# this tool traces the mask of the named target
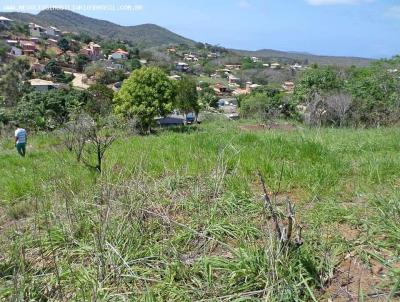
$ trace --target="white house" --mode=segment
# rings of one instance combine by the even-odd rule
[[[41,92],[45,92],[51,89],[57,88],[58,86],[58,85],[51,81],[44,80],[40,79],[30,79],[32,80],[28,80],[28,81],[33,88],[37,91]]]
[[[254,57],[251,57],[252,62],[255,63],[261,62],[261,59],[257,57],[253,56]]]
[[[278,63],[272,63],[270,66],[271,69],[278,69],[282,66]]]
[[[54,38],[57,38],[61,36],[61,31],[55,27],[50,27],[46,28],[46,33],[49,37],[50,36]]]
[[[229,75],[228,80],[230,85],[231,84],[238,84],[236,83],[240,82],[240,78],[237,77],[233,75]]]
[[[39,38],[45,35],[45,29],[41,26],[33,23],[29,23],[29,28],[30,36]]]
[[[109,54],[109,59],[118,60],[122,60],[127,59],[129,54],[128,52],[121,49],[118,49],[115,51],[110,55]]]
[[[5,27],[9,27],[11,24],[12,21],[14,21],[10,19],[3,16],[0,16],[0,25]]]

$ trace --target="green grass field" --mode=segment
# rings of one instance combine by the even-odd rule
[[[165,130],[148,137],[132,136],[118,139],[106,155],[105,166],[101,175],[76,162],[55,134],[39,134],[30,139],[27,158],[18,158],[11,139],[2,139],[0,145],[0,300],[29,301],[326,301],[329,297],[334,301],[395,301],[399,299],[400,275],[400,134],[398,127],[366,130],[344,129],[311,129],[299,127],[295,130],[246,128],[252,121],[236,122],[214,122],[184,131]],[[286,215],[285,199],[290,197],[296,208],[296,225],[303,227],[303,245],[299,248],[281,249],[274,236],[270,218],[266,213],[258,171],[263,174],[281,216]]]

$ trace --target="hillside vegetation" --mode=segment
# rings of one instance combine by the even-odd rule
[[[145,47],[158,46],[166,44],[179,44],[183,43],[191,45],[193,41],[180,36],[159,26],[152,24],[146,24],[135,26],[121,26],[108,21],[100,20],[88,17],[66,10],[45,10],[36,15],[25,13],[0,13],[3,15],[15,20],[27,23],[33,22],[43,26],[55,26],[65,31],[89,34],[94,37],[98,36],[107,39],[127,41],[141,47]]]
[[[306,53],[281,51],[269,49],[264,49],[255,51],[239,50],[231,50],[239,55],[250,56],[255,56],[271,60],[277,60],[281,62],[303,62],[303,64],[335,65],[338,66],[366,66],[371,63],[374,59],[356,57],[334,56],[326,56],[310,54]]]
[[[398,151],[399,133],[395,128],[362,130],[344,129],[311,129],[285,125],[269,130],[250,121],[236,122],[220,121],[189,128],[166,130],[153,136],[132,136],[122,133],[107,154],[101,175],[77,163],[63,145],[57,133],[39,134],[30,138],[27,159],[20,158],[14,152],[12,139],[2,138],[0,144],[0,300],[9,299],[31,301],[249,301],[324,301],[340,297],[350,301],[394,300],[399,289],[399,220],[400,216],[399,181],[400,156]],[[290,198],[296,207],[296,227],[303,225],[302,246],[282,249],[277,245],[269,214],[266,210],[258,170],[264,176],[280,217],[286,216],[286,198]]]

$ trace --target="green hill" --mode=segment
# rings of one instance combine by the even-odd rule
[[[349,66],[353,65],[360,66],[365,66],[372,62],[374,59],[355,57],[329,56],[324,56],[305,53],[297,52],[289,52],[267,49],[264,49],[255,51],[239,50],[231,50],[240,55],[251,56],[255,56],[271,60],[275,60],[286,63],[290,63],[299,62],[305,64],[310,64],[315,63],[321,65],[328,65]]]
[[[0,13],[0,14],[17,21],[28,23],[33,22],[43,26],[55,26],[64,31],[77,32],[83,32],[95,37],[96,36],[115,40],[117,39],[124,40],[147,47],[158,46],[168,44],[193,44],[193,41],[178,35],[162,27],[152,24],[146,24],[134,26],[121,26],[108,21],[96,19],[84,16],[68,10],[45,10],[36,15],[25,13]]]

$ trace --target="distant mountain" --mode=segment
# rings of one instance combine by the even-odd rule
[[[297,62],[302,64],[306,63],[310,64],[315,63],[321,65],[326,65],[349,66],[353,65],[358,66],[365,66],[371,63],[374,59],[355,57],[329,56],[324,56],[298,52],[290,52],[280,51],[268,49],[264,49],[256,51],[236,50],[231,50],[239,55],[250,56],[254,56],[262,58],[269,60],[274,60],[287,63],[293,63]]]
[[[193,46],[195,42],[189,39],[176,34],[162,27],[152,24],[146,24],[134,26],[121,26],[108,21],[90,18],[68,10],[45,10],[36,15],[32,14],[15,12],[11,13],[0,13],[2,15],[11,19],[27,23],[32,22],[44,26],[55,26],[64,31],[76,32],[79,33],[83,32],[88,34],[93,37],[101,36],[99,37],[115,40],[125,40],[142,47],[156,47],[171,44],[186,44]],[[288,52],[265,49],[256,51],[236,50],[230,50],[240,55],[251,56],[255,56],[269,60],[277,60],[281,62],[288,63],[296,62],[303,63],[316,63],[322,65],[332,65],[347,66],[354,65],[361,66],[368,65],[373,59],[350,57],[321,56],[298,52]]]
[[[20,13],[16,12],[10,13],[0,13],[2,15],[11,19],[27,23],[32,22],[44,26],[55,26],[64,31],[76,32],[79,33],[84,32],[94,37],[98,36],[105,38],[116,40],[125,40],[143,47],[151,47],[172,44],[179,44],[183,43],[192,45],[195,41],[185,38],[159,26],[152,24],[146,24],[135,26],[121,26],[108,21],[100,20],[84,16],[68,10],[45,10],[36,15],[25,13]]]

